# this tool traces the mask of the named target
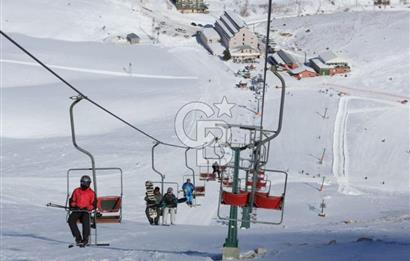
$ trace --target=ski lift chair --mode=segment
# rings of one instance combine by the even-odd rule
[[[211,172],[210,173],[209,164],[209,160],[208,163],[206,167],[206,170],[204,170],[204,166],[200,166],[200,180],[207,181],[215,181],[216,179],[216,174]]]
[[[270,180],[267,180],[269,185],[267,187],[268,189],[264,191],[253,191],[254,195],[253,206],[256,208],[271,210],[276,210],[280,211],[280,219],[278,222],[268,221],[257,221],[253,223],[275,224],[273,225],[281,224],[283,220],[284,210],[284,206],[286,193],[287,185],[288,174],[286,172],[277,170],[270,170],[266,169],[264,173],[267,172],[279,173],[284,175],[283,189],[281,193],[275,195],[271,195],[272,190],[271,187],[272,185]]]
[[[118,168],[95,168],[96,171],[113,171],[117,172],[120,176],[120,195],[114,196],[97,196],[96,203],[96,215],[94,219],[94,212],[91,216],[91,220],[95,220],[96,223],[121,223],[122,217],[122,207],[123,185],[123,174],[122,169]],[[67,186],[66,207],[69,207],[69,200],[71,196],[70,191],[70,176],[73,172],[77,172],[92,171],[92,168],[75,168],[67,170]],[[67,219],[70,213],[71,212],[67,212]]]

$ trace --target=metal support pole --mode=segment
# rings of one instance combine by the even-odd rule
[[[97,182],[96,175],[95,162],[94,158],[92,154],[86,150],[77,145],[76,138],[74,120],[74,106],[81,101],[84,97],[82,96],[76,96],[74,97],[70,97],[74,100],[70,107],[70,120],[71,128],[72,142],[75,148],[89,157],[91,161],[91,167],[93,179],[93,183],[94,191],[96,199],[97,199]],[[93,219],[95,227],[95,244],[98,244],[97,239],[97,226],[96,222],[97,212],[97,200],[95,200],[94,203],[94,215]]]
[[[250,218],[254,201],[254,197],[256,189],[256,185],[258,174],[260,168],[259,167],[260,154],[259,152],[261,147],[262,146],[258,145],[253,152],[253,163],[254,165],[251,171],[253,171],[252,182],[252,187],[247,206],[245,206],[242,210],[242,217],[241,228],[244,228],[249,229],[250,227]],[[247,179],[246,182],[248,181]],[[247,185],[246,188],[247,190]]]
[[[224,248],[223,259],[227,259],[232,258],[236,259],[239,258],[238,237],[237,239],[238,232],[237,221],[238,211],[238,207],[232,205],[230,208],[230,218],[228,226],[228,235],[223,246]],[[238,180],[239,174],[240,154],[241,148],[233,148],[235,154],[234,159],[234,169],[233,176],[232,193],[237,194],[239,193],[239,184]]]

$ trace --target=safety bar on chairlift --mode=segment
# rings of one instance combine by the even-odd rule
[[[157,142],[153,145],[152,150],[152,154],[151,152],[152,158],[152,167],[153,171],[159,175],[160,175],[161,179],[161,189],[163,195],[164,193],[164,183],[165,175],[160,172],[156,169],[155,168],[155,148],[161,143]]]
[[[265,171],[269,172],[273,172],[280,173],[285,175],[285,179],[284,188],[282,195],[283,199],[282,201],[281,212],[280,220],[278,222],[264,221],[259,221],[249,220],[249,222],[256,224],[278,225],[282,224],[284,215],[285,202],[287,187],[288,173],[284,171],[278,170],[265,169]],[[218,219],[226,221],[232,221],[239,222],[243,220],[238,218],[236,219],[232,219],[228,217],[222,217],[220,213],[222,194],[223,190],[222,183],[221,181],[220,190],[218,204],[217,215]],[[255,189],[254,191],[253,189],[252,193],[256,193]],[[269,193],[271,189],[272,188],[269,188]],[[239,184],[241,183],[240,181]]]
[[[120,197],[122,201],[123,195],[123,172],[121,168],[115,167],[103,167],[101,168],[95,168],[95,171],[102,171],[115,170],[119,171],[120,177]],[[92,171],[92,168],[72,168],[67,170],[67,189],[66,204],[64,205],[68,206],[70,194],[70,188],[69,177],[71,172],[78,171],[84,171],[89,170],[87,171]],[[122,206],[120,209],[120,222],[122,218]]]

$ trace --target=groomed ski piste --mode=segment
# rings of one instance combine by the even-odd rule
[[[271,36],[284,49],[300,48],[310,55],[328,48],[339,51],[352,65],[352,72],[346,76],[320,77],[297,80],[282,73],[287,83],[283,132],[271,144],[268,168],[285,170],[289,173],[284,222],[278,226],[252,224],[250,229],[239,231],[239,246],[243,256],[258,247],[268,250],[256,260],[410,260],[410,157],[409,108],[410,88],[410,15],[408,5],[392,0],[393,7],[379,9],[372,6],[372,1],[324,1],[302,0],[288,5],[286,1],[276,1],[272,27],[278,31]],[[99,241],[111,243],[106,247],[67,248],[73,241],[66,220],[66,211],[44,206],[49,202],[64,204],[66,197],[66,171],[70,168],[90,167],[89,159],[74,149],[71,140],[68,108],[72,102],[68,97],[77,95],[1,36],[0,78],[1,84],[1,260],[220,260],[227,231],[227,224],[216,219],[219,185],[216,181],[206,183],[206,196],[197,198],[198,206],[191,208],[182,203],[178,207],[175,226],[150,226],[145,216],[145,180],[159,181],[159,177],[151,168],[152,141],[84,101],[75,107],[78,144],[95,154],[97,167],[121,167],[124,172],[123,222],[119,224],[98,224]],[[226,99],[234,105],[231,119],[225,115],[221,118],[229,123],[256,124],[260,118],[244,107],[254,109],[256,105],[251,91],[234,88],[240,79],[233,74],[242,66],[212,56],[192,37],[169,34],[160,35],[158,44],[150,41],[152,20],[165,21],[169,32],[181,27],[191,34],[198,30],[189,23],[212,23],[225,9],[239,12],[246,1],[209,1],[210,14],[179,14],[169,1],[147,1],[115,0],[89,1],[3,0],[1,4],[1,30],[7,33],[89,97],[160,140],[180,144],[174,128],[175,114],[187,103],[198,101],[212,105]],[[166,181],[182,183],[184,175],[191,174],[184,164],[184,150],[159,145],[156,154],[156,168],[165,174]],[[264,126],[271,129],[276,125],[280,91],[278,82],[269,71],[265,105]],[[249,15],[245,19],[263,34],[266,1],[258,0],[250,2]],[[100,193],[118,193],[118,175],[100,175],[98,180]],[[131,45],[116,41],[116,35],[122,35],[133,31],[142,37],[140,45]],[[274,218],[273,212],[257,210],[257,219]],[[187,118],[190,129],[195,129],[197,120],[203,115]],[[321,200],[326,202],[325,217],[319,217]],[[273,180],[273,191],[283,185]],[[195,164],[194,153],[190,153],[190,166]],[[280,36],[280,32],[292,33],[292,37]],[[319,191],[323,176],[325,180],[323,191]],[[318,163],[325,148],[323,162]],[[326,107],[328,117],[322,117]]]

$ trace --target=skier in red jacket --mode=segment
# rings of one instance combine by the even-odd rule
[[[90,188],[91,180],[89,176],[85,175],[81,177],[80,186],[74,190],[70,199],[70,205],[71,213],[67,221],[71,230],[72,234],[75,238],[75,242],[79,245],[83,245],[84,246],[88,244],[88,240],[90,233],[90,214],[89,212],[93,210],[95,205],[95,200],[96,200],[94,191]],[[82,223],[82,230],[82,237],[77,226],[77,219]]]

